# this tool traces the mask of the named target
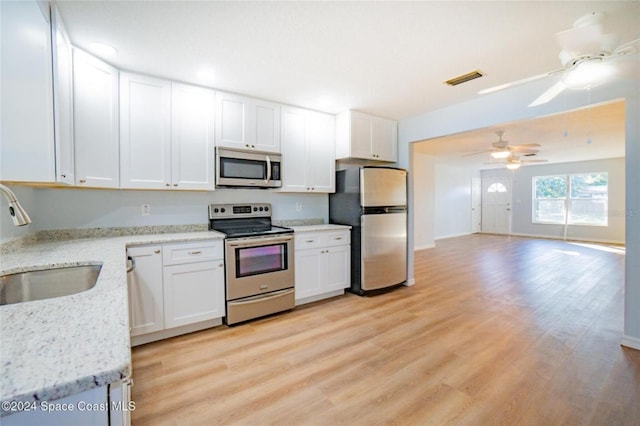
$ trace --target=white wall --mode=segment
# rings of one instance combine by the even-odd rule
[[[480,175],[478,173],[465,167],[457,167],[440,164],[435,164],[435,196],[434,239],[439,239],[469,234],[471,233],[471,187],[472,177]]]
[[[35,189],[13,186],[16,193],[32,218],[33,224],[29,226],[30,230],[46,230],[57,229],[162,225],[207,224],[207,205],[214,203],[267,202],[273,204],[273,220],[321,218],[326,222],[328,218],[328,196],[324,194],[289,194],[258,190],[227,189],[210,192],[180,191],[99,190],[63,188],[45,188]],[[2,214],[1,242],[17,236],[14,226],[6,226],[8,215]],[[151,216],[141,216],[141,204],[151,204]],[[302,202],[302,211],[296,211],[296,202]]]
[[[409,211],[420,212],[415,216],[414,237],[414,249],[417,250],[434,247],[435,201],[434,180],[435,182],[434,163],[433,157],[415,152],[413,156],[413,163],[411,169],[414,172],[409,174],[412,184],[414,196],[412,206]]]
[[[640,119],[640,80],[617,80],[592,89],[588,95],[585,91],[566,91],[551,102],[534,108],[526,107],[529,103],[553,84],[553,77],[515,87],[421,115],[403,120],[399,124],[398,134],[399,140],[399,163],[401,167],[410,167],[411,143],[514,121],[523,120],[587,106],[589,102],[594,104],[617,99],[625,99],[626,185],[625,212],[626,216],[625,309],[624,335],[623,343],[640,349],[640,262],[628,260],[640,258],[640,184]],[[414,212],[411,208],[409,216],[409,247],[415,247],[414,227],[415,217],[420,215],[419,211]],[[409,278],[413,281],[413,269],[414,257],[411,249],[408,260]],[[409,203],[413,203],[414,194],[410,192]]]
[[[532,177],[537,176],[598,172],[608,172],[608,226],[604,227],[596,226],[582,226],[568,225],[567,239],[620,243],[624,243],[625,235],[625,162],[624,158],[543,165],[529,166],[523,167],[513,172],[505,169],[484,170],[481,177],[494,177],[509,176],[513,181],[512,226],[512,234],[530,236],[558,238],[563,238],[564,230],[564,225],[537,224],[532,223]]]

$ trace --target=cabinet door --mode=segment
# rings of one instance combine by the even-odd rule
[[[130,247],[127,251],[127,255],[133,258],[135,262],[135,269],[128,274],[131,337],[164,329],[163,300],[163,278],[161,246],[148,246],[146,247]]]
[[[324,292],[324,288],[325,272],[322,265],[323,249],[309,249],[307,250],[296,250],[295,255],[295,296],[296,300],[318,295]]]
[[[118,70],[113,67],[78,49],[73,49],[74,138],[76,182],[78,186],[109,188],[118,188],[120,183],[119,174],[119,123]]]
[[[191,189],[214,190],[214,122],[215,92],[211,90],[187,85],[172,83],[171,157],[172,187],[178,189]]]
[[[307,181],[307,161],[308,157],[307,152],[306,129],[306,111],[298,108],[286,107],[282,111],[282,175],[283,181],[281,191],[286,192],[306,192],[308,188]]]
[[[0,97],[0,142],[0,180],[36,182],[55,182],[55,150],[54,143],[51,33],[49,21],[49,4],[42,2],[42,10],[37,1],[0,1],[0,82],[2,93]]]
[[[371,159],[373,158],[372,144],[373,130],[373,126],[371,117],[365,115],[357,112],[352,112],[350,124],[351,128],[351,156],[356,158]]]
[[[325,268],[327,272],[325,291],[328,292],[344,289],[350,287],[350,245],[345,245],[328,248],[323,251],[325,252],[323,255],[326,262]]]
[[[216,146],[246,150],[251,150],[280,153],[280,104],[222,92],[216,92]]]
[[[171,147],[170,123],[171,117],[171,83],[167,81],[128,73],[120,73],[120,112],[121,184],[122,188],[158,189],[171,187],[171,165],[170,161]]]
[[[393,162],[397,161],[397,123],[392,120],[376,117],[372,123],[372,152],[377,160]]]
[[[72,47],[59,13],[56,7],[52,5],[52,35],[54,39],[52,45],[54,97],[55,106],[54,110],[55,130],[56,176],[58,182],[69,184],[75,184],[74,169],[73,123],[73,106],[72,55]]]
[[[225,314],[224,281],[224,265],[222,260],[216,261],[167,266],[164,268],[164,308],[165,316],[164,323],[166,329],[223,317]]]
[[[220,92],[216,92],[216,126],[215,145],[224,147],[240,149],[250,149],[250,143],[248,139],[247,131],[248,125],[247,121],[248,115],[248,102],[247,98],[241,96]]]
[[[280,105],[276,103],[259,100],[251,100],[250,104],[251,110],[249,125],[252,133],[250,141],[252,147],[259,151],[281,153],[280,128]]]
[[[335,192],[335,117],[327,114],[319,113],[308,111],[307,128],[307,161],[306,165],[307,177],[307,186],[314,192]]]

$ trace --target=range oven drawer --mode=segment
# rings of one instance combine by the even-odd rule
[[[295,293],[293,288],[290,288],[270,293],[254,296],[227,302],[227,311],[226,322],[230,325],[267,315],[295,308]]]

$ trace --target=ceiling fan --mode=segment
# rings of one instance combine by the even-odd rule
[[[618,59],[638,52],[636,46],[640,39],[619,45],[620,37],[615,34],[604,34],[602,24],[606,17],[605,12],[594,12],[578,19],[574,23],[572,28],[556,33],[555,37],[561,49],[559,56],[562,68],[552,71],[479,91],[478,94],[486,94],[527,83],[550,76],[560,75],[560,79],[531,103],[529,107],[545,104],[567,89],[588,89],[603,83],[618,71]]]
[[[514,155],[505,159],[506,167],[507,169],[514,170],[520,168],[523,164],[536,163],[541,163],[546,162],[549,160],[537,159],[533,160],[527,159],[520,159],[518,155]],[[490,164],[496,164],[494,163],[487,163]]]
[[[539,147],[540,145],[536,143],[532,143],[516,145],[510,145],[509,141],[503,139],[505,131],[500,130],[495,132],[498,137],[498,140],[492,143],[492,147],[488,150],[476,152],[464,155],[466,157],[488,152],[493,159],[503,159],[510,158],[518,154],[535,154],[539,151],[531,148]]]

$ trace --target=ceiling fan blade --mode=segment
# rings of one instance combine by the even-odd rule
[[[511,149],[511,151],[512,151],[519,154],[534,154],[540,151],[538,150],[526,148],[518,148],[516,149]]]
[[[527,148],[540,147],[541,145],[537,143],[526,143],[528,144],[523,144],[513,145],[510,147],[516,149],[523,148]]]
[[[485,151],[481,151],[470,153],[461,156],[464,157],[468,157],[477,155],[481,154],[485,154],[493,151],[489,150],[483,150]]]
[[[565,85],[562,81],[558,81],[546,91],[530,104],[527,106],[532,107],[544,104],[550,101],[566,89]]]
[[[478,94],[481,95],[487,94],[499,91],[504,89],[521,85],[540,79],[553,75],[564,70],[560,69],[546,73],[533,76],[512,82],[500,85],[485,89],[479,91]]]
[[[599,24],[593,24],[579,27],[575,27],[567,30],[561,31],[555,34],[556,41],[562,49],[574,56],[579,56],[585,54],[599,53],[601,49],[601,41],[603,33],[602,26]]]

